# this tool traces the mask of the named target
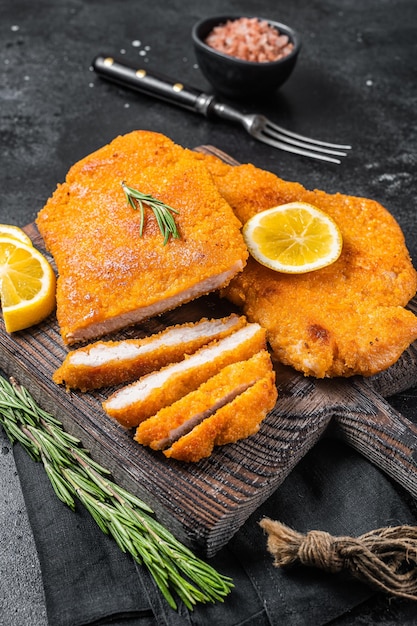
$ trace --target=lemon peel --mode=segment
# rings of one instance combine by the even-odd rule
[[[31,246],[32,242],[29,236],[19,227],[14,225],[8,224],[0,224],[0,237],[6,237],[15,239],[27,244]]]

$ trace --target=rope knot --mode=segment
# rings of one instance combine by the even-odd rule
[[[304,536],[300,535],[297,557],[301,564],[309,566],[313,566],[334,573],[340,572],[344,567],[344,561],[338,550],[338,541],[328,533],[323,531],[314,530],[309,532]]]
[[[334,573],[346,570],[356,577],[387,593],[408,599],[417,600],[417,527],[408,526],[390,527],[374,530],[355,538],[347,537],[334,537],[325,531],[313,530],[304,535],[278,522],[265,518],[259,524],[268,534],[268,549],[273,556],[275,567],[284,567],[298,562],[303,565],[312,566]]]

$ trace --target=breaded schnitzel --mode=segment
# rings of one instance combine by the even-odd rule
[[[221,194],[232,207],[240,221],[244,223],[257,212],[288,202],[301,201],[315,205],[329,214],[338,224],[343,236],[343,251],[338,260],[328,267],[301,275],[280,274],[261,265],[251,258],[243,270],[222,293],[242,309],[250,321],[256,321],[266,329],[268,340],[275,356],[281,362],[291,366],[307,375],[318,377],[349,376],[357,374],[368,376],[388,368],[417,337],[417,318],[404,307],[415,294],[417,287],[417,275],[409,256],[401,229],[395,220],[385,208],[373,200],[339,194],[331,195],[319,190],[309,191],[299,184],[282,180],[273,174],[259,169],[251,165],[229,166],[213,156],[199,156],[211,172]]]
[[[84,391],[126,383],[167,365],[180,361],[206,344],[229,335],[246,324],[244,316],[232,315],[221,319],[203,319],[195,323],[188,323],[171,326],[156,334],[138,339],[127,339],[116,341],[97,341],[69,352],[60,367],[54,372],[53,379],[57,384],[64,384],[69,389],[80,389]]]
[[[257,432],[262,421],[275,404],[277,397],[275,378],[269,353],[265,350],[261,350],[247,360],[231,364],[225,367],[194,391],[187,394],[171,405],[163,408],[155,415],[141,423],[136,431],[135,440],[156,450],[163,450],[166,456],[187,461],[197,461],[210,455],[214,446],[234,442]]]
[[[137,381],[114,392],[102,405],[106,413],[127,428],[138,425],[143,421],[153,415],[163,407],[173,403],[183,396],[197,388],[224,367],[232,363],[250,358],[257,352],[266,349],[265,331],[257,324],[247,324],[230,335],[218,341],[211,342],[184,360],[169,365],[142,377]]]
[[[189,432],[172,444],[169,448],[163,451],[166,457],[184,461],[194,462],[211,455],[214,447],[235,442],[256,433],[259,429],[261,423],[268,413],[274,407],[277,395],[274,373],[270,371],[264,376],[260,378],[232,400],[220,408],[209,418],[204,420]]]
[[[137,131],[118,138],[74,165],[37,217],[37,225],[48,249],[52,253],[58,269],[57,296],[57,317],[64,343],[69,344],[99,337],[170,309],[226,285],[244,266],[248,255],[240,230],[240,223],[215,186],[203,162],[196,160],[194,155],[160,134],[143,131]],[[142,238],[140,234],[140,211],[136,211],[127,203],[122,183],[158,199],[178,211],[175,217],[180,237],[171,240],[165,245],[155,217],[145,203],[145,222]]]

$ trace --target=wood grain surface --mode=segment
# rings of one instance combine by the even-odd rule
[[[209,458],[194,464],[187,464],[165,458],[162,454],[141,446],[132,440],[132,434],[106,415],[100,404],[113,390],[86,393],[70,392],[52,382],[52,374],[61,363],[66,353],[54,314],[46,321],[31,329],[10,335],[5,332],[4,325],[0,319],[0,366],[7,375],[12,375],[31,392],[40,405],[60,419],[67,431],[77,436],[95,459],[111,470],[116,481],[142,498],[154,508],[159,520],[170,528],[178,537],[192,548],[207,556],[211,556],[227,543],[246,520],[270,495],[332,424],[336,433],[390,475],[417,497],[417,427],[394,411],[381,394],[388,396],[417,384],[417,349],[412,345],[396,364],[385,372],[366,381],[360,378],[316,380],[277,364],[276,368],[279,397],[275,408],[266,418],[257,434],[234,444],[217,448]],[[198,320],[202,317],[220,317],[234,310],[231,305],[214,294],[197,300],[180,308],[119,333],[118,338],[147,336],[175,323]],[[34,224],[25,227],[35,246],[44,251],[43,242]],[[227,160],[227,156],[210,146],[198,148]]]

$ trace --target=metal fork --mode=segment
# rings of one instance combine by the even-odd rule
[[[118,84],[164,100],[208,117],[213,115],[230,122],[239,124],[254,138],[275,148],[324,161],[335,163],[341,163],[339,157],[346,156],[347,150],[352,149],[350,145],[330,143],[306,137],[287,130],[273,123],[261,114],[244,114],[229,105],[219,102],[214,95],[206,94],[194,88],[185,86],[181,83],[142,68],[134,68],[114,59],[100,54],[93,60],[92,67],[100,76]]]

